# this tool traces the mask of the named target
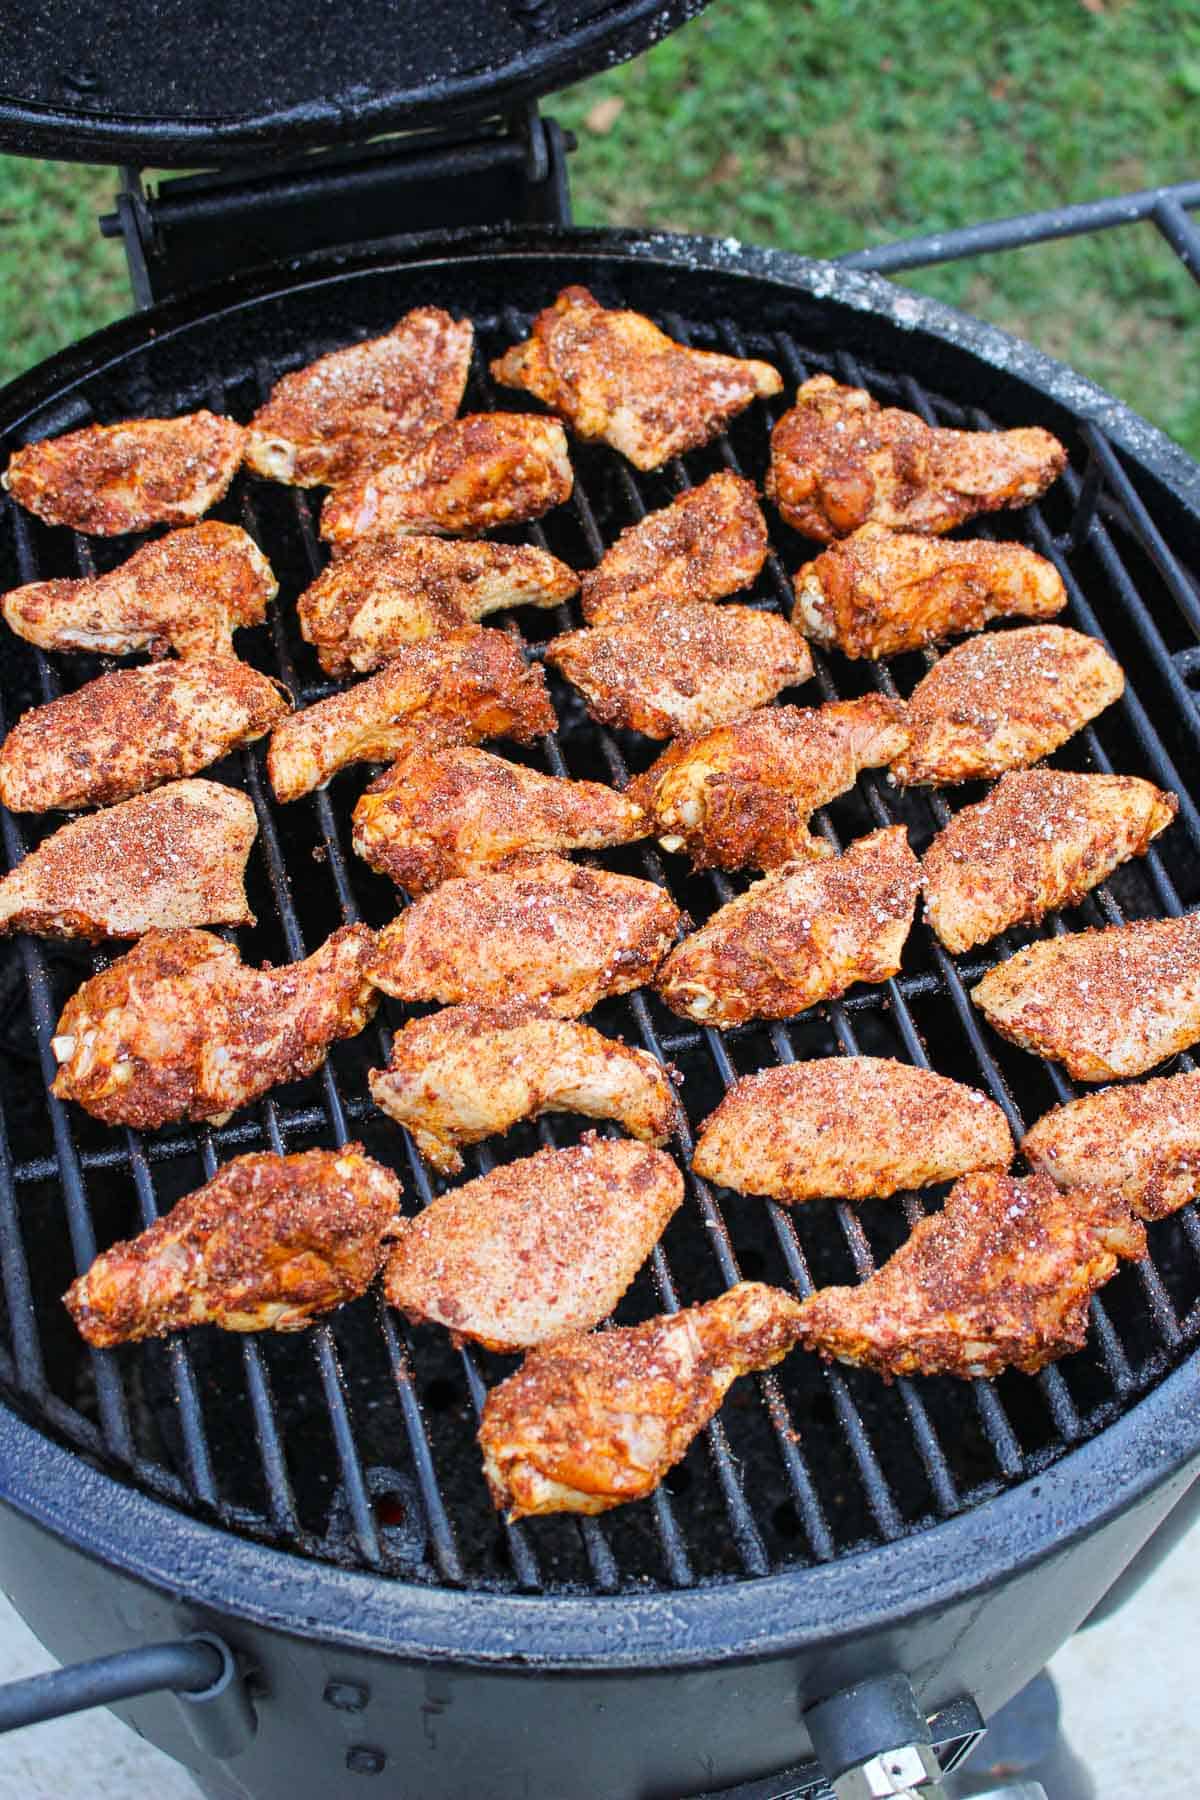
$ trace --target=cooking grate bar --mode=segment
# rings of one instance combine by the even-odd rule
[[[1166,192],[1160,196],[1153,209],[1152,217],[1161,234],[1195,278],[1200,282],[1200,232],[1184,206],[1172,193]]]
[[[37,1316],[33,1301],[27,1260],[17,1207],[14,1171],[5,1118],[0,1110],[0,1271],[14,1355],[16,1384],[41,1405],[46,1395],[46,1379]]]

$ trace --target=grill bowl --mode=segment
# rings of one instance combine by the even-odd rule
[[[1200,1324],[1200,1228],[1191,1208],[1151,1229],[1151,1259],[1104,1290],[1087,1350],[1033,1380],[883,1385],[800,1357],[742,1387],[654,1501],[595,1522],[547,1521],[506,1531],[487,1507],[473,1439],[474,1413],[499,1360],[459,1358],[436,1331],[405,1332],[368,1299],[297,1341],[237,1341],[212,1333],[100,1356],[83,1350],[57,1300],[91,1246],[131,1232],[238,1150],[360,1137],[400,1169],[414,1205],[429,1194],[396,1129],[365,1106],[364,1070],[381,1057],[374,1035],[335,1050],[327,1073],[237,1117],[223,1133],[121,1137],[45,1100],[47,1037],[62,1001],[90,966],[85,952],[24,942],[4,953],[6,1186],[0,1205],[7,1334],[0,1341],[0,1494],[14,1510],[0,1543],[7,1584],[43,1639],[62,1655],[115,1649],[153,1610],[221,1626],[269,1667],[273,1695],[290,1689],[301,1719],[321,1693],[296,1640],[326,1669],[336,1646],[390,1657],[374,1673],[406,1708],[433,1664],[491,1672],[451,1750],[397,1725],[422,1793],[466,1791],[462,1745],[507,1744],[492,1791],[569,1791],[572,1766],[539,1742],[524,1761],[512,1748],[519,1668],[569,1675],[574,1742],[605,1746],[605,1773],[588,1792],[699,1792],[794,1762],[807,1751],[798,1702],[872,1666],[906,1666],[930,1708],[970,1692],[990,1711],[1032,1674],[1098,1598],[1179,1492],[1200,1449],[1193,1347]],[[1181,791],[1181,819],[1145,864],[1120,872],[1071,923],[1172,911],[1200,899],[1200,816],[1179,770],[1194,767],[1199,723],[1193,695],[1200,474],[1173,445],[1079,377],[999,333],[865,275],[787,256],[688,239],[539,231],[465,233],[234,283],[109,329],[38,369],[0,395],[0,426],[10,444],[100,420],[209,405],[246,417],[278,373],[426,302],[473,316],[482,348],[467,405],[525,404],[486,385],[486,357],[521,333],[529,313],[570,280],[650,312],[698,344],[767,356],[791,383],[822,367],[950,425],[1045,423],[1067,442],[1074,473],[1038,508],[1004,517],[999,530],[1056,557],[1073,593],[1068,622],[1107,637],[1131,676],[1131,694],[1054,760],[1147,775]],[[1028,1123],[1067,1092],[1053,1069],[995,1040],[972,1011],[964,989],[1005,947],[955,963],[917,926],[899,979],[781,1028],[704,1036],[645,999],[605,1006],[601,1019],[679,1063],[693,1125],[737,1074],[783,1057],[854,1049],[918,1059],[986,1086]],[[783,1210],[692,1185],[688,1204],[618,1314],[627,1319],[711,1295],[741,1273],[805,1286],[861,1276],[903,1236],[920,1205]],[[261,812],[246,955],[285,961],[312,947],[349,912],[379,924],[395,907],[391,889],[346,855],[347,816],[363,772],[292,808],[273,808],[256,748],[217,772],[248,789]],[[628,522],[718,466],[763,475],[771,414],[757,406],[720,443],[653,477],[634,477],[610,451],[576,446],[578,501],[544,521],[547,546],[582,567]],[[242,480],[220,512],[258,535],[284,584],[271,625],[239,639],[240,653],[312,698],[322,687],[290,605],[315,568],[313,514],[304,496]],[[129,549],[48,531],[8,506],[0,545],[2,584],[119,561]],[[548,767],[610,780],[650,760],[651,746],[596,730],[556,685],[562,728]],[[943,804],[868,777],[826,816],[839,842],[898,816],[922,850]],[[10,639],[0,668],[6,716],[97,671],[87,658],[48,660]],[[772,519],[777,551],[754,596],[777,607],[806,546]],[[802,701],[870,690],[875,671],[822,659]],[[253,1756],[279,1783],[304,1777],[305,1748],[271,1742],[267,1711]],[[650,856],[696,919],[730,889]],[[72,1593],[96,1591],[93,1610],[47,1595],[42,1569],[68,1557]],[[149,1701],[128,1713],[176,1754],[168,1702]],[[879,674],[906,694],[926,664],[916,656]],[[507,1159],[549,1138],[533,1127],[490,1148]],[[114,1629],[111,1571],[134,1581]],[[655,1681],[671,1683],[671,1729],[653,1699]],[[532,613],[520,620],[532,640],[557,627]],[[640,849],[605,859],[645,873]],[[9,857],[22,842],[4,819]]]

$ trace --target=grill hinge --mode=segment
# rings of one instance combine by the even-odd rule
[[[354,149],[324,151],[284,162],[241,166],[144,185],[141,169],[125,168],[115,210],[99,220],[103,236],[123,239],[135,300],[141,309],[213,280],[314,251],[368,247],[372,242],[427,230],[512,222],[570,223],[566,159],[575,139],[531,104],[502,118],[479,120],[459,127],[390,137]]]

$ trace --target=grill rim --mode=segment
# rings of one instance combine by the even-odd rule
[[[1108,1427],[1016,1486],[947,1520],[814,1566],[708,1586],[647,1594],[525,1595],[436,1587],[336,1567],[264,1545],[188,1515],[108,1475],[0,1402],[0,1500],[92,1557],[197,1605],[306,1636],[317,1624],[328,1641],[408,1658],[487,1666],[519,1660],[546,1670],[694,1667],[784,1654],[903,1624],[978,1593],[1058,1553],[1144,1500],[1200,1455],[1200,1355],[1193,1355]],[[554,264],[598,260],[615,269],[642,261],[688,273],[731,275],[858,312],[982,360],[1080,422],[1090,420],[1185,508],[1200,513],[1200,469],[1164,434],[1068,367],[999,330],[873,275],[789,253],[698,237],[542,228],[480,228],[397,239],[351,258],[317,255],[224,282],[86,337],[0,391],[0,430],[12,435],[29,421],[53,432],[51,406],[114,363],[202,322],[212,323],[250,306],[395,267],[408,270],[507,258],[542,262],[554,280]],[[801,1600],[810,1622],[796,1624]],[[863,1598],[883,1593],[882,1607]]]

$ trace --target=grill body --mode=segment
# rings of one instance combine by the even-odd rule
[[[90,967],[85,956],[24,943],[6,953],[0,1202],[6,1333],[0,1337],[0,1483],[3,1584],[44,1642],[65,1658],[218,1626],[256,1674],[261,1724],[254,1746],[226,1768],[199,1771],[213,1794],[355,1793],[376,1772],[399,1794],[700,1795],[763,1779],[806,1758],[803,1705],[866,1673],[903,1667],[930,1712],[969,1696],[988,1713],[1025,1683],[1091,1609],[1191,1481],[1200,1451],[1200,1226],[1191,1208],[1151,1229],[1151,1259],[1104,1290],[1088,1350],[1030,1382],[881,1384],[795,1357],[733,1402],[652,1504],[592,1522],[500,1529],[485,1504],[472,1437],[484,1366],[361,1302],[292,1346],[193,1339],[88,1357],[57,1302],[92,1243],[130,1232],[238,1150],[364,1137],[421,1200],[423,1175],[361,1098],[378,1042],[338,1047],[325,1074],[210,1133],[116,1139],[45,1100],[43,1078],[55,1010]],[[425,302],[474,316],[488,354],[570,280],[650,312],[698,343],[768,355],[792,382],[821,366],[951,425],[1044,423],[1068,442],[1074,475],[1040,507],[999,526],[1057,558],[1073,593],[1067,622],[1107,636],[1132,677],[1128,699],[1063,755],[1178,787],[1185,803],[1167,844],[1090,899],[1077,924],[1183,909],[1200,901],[1200,790],[1189,791],[1200,724],[1190,685],[1197,664],[1200,474],[1175,447],[1083,380],[999,333],[860,273],[737,246],[600,233],[489,232],[411,243],[234,283],[118,326],[56,358],[0,395],[0,427],[12,443],[101,419],[211,405],[245,414],[279,372]],[[1067,1095],[1055,1071],[987,1036],[969,1003],[966,984],[1013,944],[958,967],[917,926],[901,978],[782,1029],[703,1035],[636,998],[605,1019],[680,1063],[693,1124],[737,1073],[782,1058],[858,1049],[921,1060],[989,1087],[1018,1123]],[[799,1211],[718,1197],[693,1181],[686,1213],[620,1309],[622,1319],[708,1296],[744,1273],[800,1286],[861,1276],[905,1234],[920,1205]],[[246,954],[294,959],[346,916],[390,917],[392,892],[347,857],[345,823],[361,774],[298,808],[272,809],[257,749],[223,772],[253,795],[262,827],[252,878],[261,925]],[[545,522],[549,547],[581,566],[643,509],[721,465],[762,476],[769,419],[757,408],[712,450],[645,482],[585,447],[571,516]],[[271,630],[244,637],[242,653],[314,697],[315,663],[295,634],[291,600],[313,571],[313,518],[304,497],[245,483],[227,504],[262,540],[285,584]],[[920,851],[939,822],[938,800],[899,800],[871,776],[823,821],[838,842],[901,816]],[[94,549],[33,527],[10,507],[3,524],[4,583],[81,569]],[[549,767],[613,780],[639,748],[593,729],[559,688],[563,730]],[[197,1767],[175,1700],[154,1699],[122,1709],[153,1741]],[[7,708],[46,697],[56,676],[46,661],[13,646],[1,671]],[[698,918],[729,891],[719,878],[683,878],[641,850],[623,867],[664,875]],[[890,673],[819,662],[805,702],[888,684]],[[804,546],[781,531],[755,601],[778,607]],[[496,1152],[522,1154],[549,1135],[530,1128]],[[466,405],[496,403],[480,367]],[[924,667],[919,657],[898,667],[904,693]],[[23,839],[3,820],[9,858]]]

